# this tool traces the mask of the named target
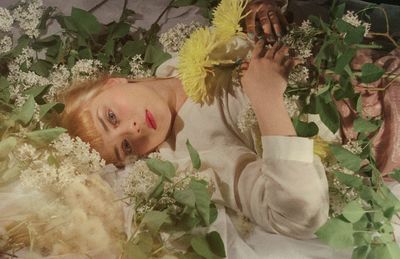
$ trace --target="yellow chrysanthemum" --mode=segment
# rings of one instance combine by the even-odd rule
[[[318,136],[317,136],[313,138],[314,140],[314,154],[318,155],[321,159],[321,160],[326,159],[329,155],[330,154],[329,147],[329,143],[325,141],[321,138]]]
[[[206,82],[207,73],[210,73],[213,63],[209,57],[210,54],[217,44],[215,34],[206,28],[200,28],[192,34],[188,40],[183,45],[179,54],[179,66],[178,64],[179,75],[186,93],[192,100],[199,103],[203,103],[207,98],[207,94],[214,91],[207,88],[213,87],[211,84],[207,85]]]
[[[216,35],[220,40],[225,41],[229,40],[238,33],[242,31],[242,29],[239,23],[241,19],[242,19],[247,15],[243,13],[245,8],[249,0],[222,0],[221,2],[213,12],[213,19],[212,23],[214,27]]]

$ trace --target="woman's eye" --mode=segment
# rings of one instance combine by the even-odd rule
[[[122,149],[125,154],[128,155],[132,154],[133,150],[132,151],[132,147],[127,139],[124,139],[122,142]]]
[[[118,123],[117,117],[113,111],[109,110],[107,113],[107,117],[109,122],[113,125],[117,125]]]

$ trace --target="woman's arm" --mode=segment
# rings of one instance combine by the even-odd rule
[[[253,51],[253,55],[247,70],[241,80],[244,91],[249,98],[258,121],[262,136],[276,135],[283,136],[295,136],[296,133],[290,118],[284,104],[283,94],[287,85],[287,76],[295,61],[287,57],[288,52],[288,48],[283,46],[278,42],[264,54],[264,41],[259,41]]]

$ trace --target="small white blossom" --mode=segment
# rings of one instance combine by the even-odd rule
[[[303,20],[300,27],[298,28],[302,31],[307,34],[309,34],[313,32],[314,28],[312,26],[311,21],[307,19],[308,20]]]
[[[164,46],[164,51],[173,53],[175,52],[179,52],[185,41],[191,34],[193,32],[197,29],[201,27],[201,26],[198,22],[193,22],[189,24],[185,24],[179,23],[164,33],[161,34],[159,39],[160,43]]]
[[[362,148],[360,144],[356,141],[352,140],[353,141],[348,141],[344,146],[343,144],[343,148],[344,148],[353,153],[354,154],[358,155],[361,154],[363,149]]]
[[[287,110],[289,115],[291,118],[299,115],[299,112],[300,114],[298,103],[299,97],[298,95],[294,95],[289,97],[285,96],[284,97],[284,104]]]
[[[237,125],[240,131],[243,133],[247,132],[252,129],[252,128],[257,126],[257,119],[253,109],[252,108],[250,104],[249,104],[243,108],[239,114],[238,117]]]
[[[25,33],[27,35],[31,38],[38,37],[39,33],[38,26],[40,22],[40,19],[43,13],[42,2],[41,0],[33,0],[19,6],[13,10],[13,16],[18,23],[20,27]]]
[[[8,9],[1,7],[0,8],[0,31],[7,32],[9,32],[11,29],[12,24],[14,23],[14,19],[11,15]]]
[[[11,50],[12,46],[12,41],[11,37],[7,36],[4,36],[2,40],[1,38],[0,45],[0,54],[5,53]]]
[[[157,181],[158,177],[152,172],[151,172],[146,163],[147,162],[143,160],[139,160],[135,163],[129,165],[125,168],[129,173],[123,187],[124,193],[128,196],[134,197],[134,204],[140,200],[147,198],[146,197]]]
[[[82,81],[95,78],[97,73],[99,72],[102,67],[101,62],[97,60],[86,59],[82,59],[78,61],[77,61],[75,65],[73,66],[71,70],[72,76],[73,81]]]
[[[357,15],[357,14],[354,13],[354,11],[347,11],[347,12],[342,18],[342,20],[346,22],[355,27],[363,26],[365,29],[364,37],[365,36],[366,36],[370,30],[371,26],[369,23],[361,21]]]
[[[24,143],[19,147],[17,148],[14,154],[17,159],[24,162],[28,161],[35,160],[37,159],[39,155],[36,148],[30,144]]]
[[[144,78],[152,76],[151,75],[151,70],[144,67],[144,62],[140,55],[138,54],[134,56],[129,63],[130,67],[131,67],[130,71],[132,75],[130,76],[136,79]]]
[[[47,101],[54,101],[57,95],[60,91],[64,90],[70,85],[69,80],[71,74],[67,67],[63,65],[54,65],[49,77],[50,84],[52,85],[49,90],[45,97]]]
[[[306,66],[298,65],[290,72],[288,79],[288,84],[292,87],[296,87],[302,84],[308,83],[307,82],[309,78],[309,70]]]
[[[119,74],[121,71],[121,67],[120,67],[116,65],[111,65],[109,69],[109,74],[111,75],[115,74]]]

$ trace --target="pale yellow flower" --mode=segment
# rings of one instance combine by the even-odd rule
[[[187,95],[195,102],[203,103],[207,98],[207,94],[212,86],[206,84],[207,73],[211,73],[213,63],[209,57],[210,54],[217,44],[216,35],[206,28],[200,28],[199,30],[195,31],[183,46],[179,54],[179,59],[180,61],[178,67],[179,73],[179,77],[181,80]]]
[[[214,26],[215,32],[218,38],[223,41],[228,41],[237,34],[242,32],[242,28],[239,23],[247,14],[244,14],[244,10],[249,0],[222,0],[215,10],[213,12],[213,17],[212,25]]]
[[[317,136],[313,138],[314,140],[314,154],[318,155],[321,159],[322,160],[326,159],[330,154],[329,147],[329,143],[325,141],[321,138],[318,136]]]

